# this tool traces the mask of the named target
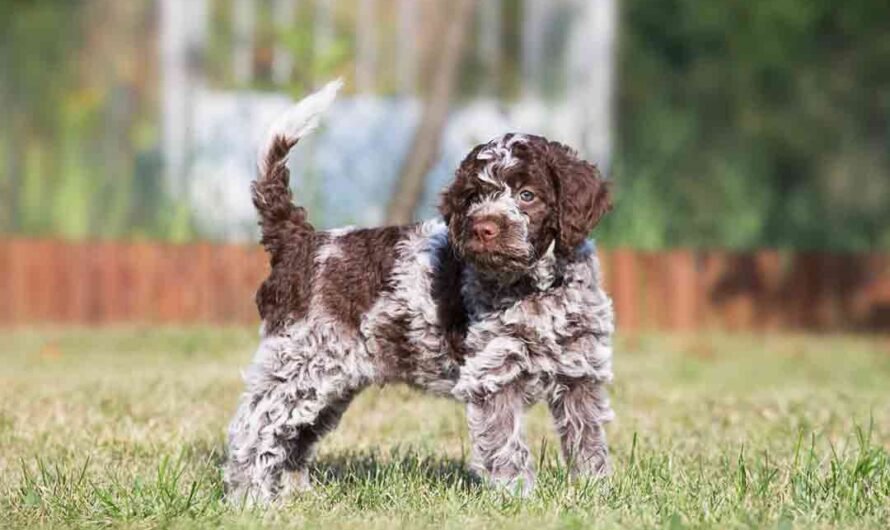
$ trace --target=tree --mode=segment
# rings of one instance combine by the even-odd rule
[[[441,137],[459,75],[459,69],[468,27],[472,24],[475,0],[456,0],[453,19],[449,23],[442,51],[438,63],[430,94],[425,102],[420,122],[405,160],[400,171],[395,191],[387,212],[387,222],[394,224],[409,223],[412,219],[423,192],[424,178],[438,155]]]

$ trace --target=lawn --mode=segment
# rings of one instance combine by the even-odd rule
[[[106,330],[29,330],[0,332],[0,525],[15,527],[239,527],[496,529],[505,528],[840,528],[890,528],[890,343],[887,339],[815,336],[672,337],[646,336],[617,343],[613,400],[618,420],[609,427],[615,472],[609,480],[588,483],[567,481],[545,411],[538,405],[529,414],[528,433],[538,461],[539,486],[532,499],[518,500],[480,486],[466,469],[468,443],[461,406],[398,387],[369,390],[351,407],[339,429],[323,442],[312,476],[314,491],[271,511],[252,511],[228,507],[222,500],[220,465],[224,448],[224,430],[240,391],[239,369],[250,360],[256,332],[242,329],[124,329]]]

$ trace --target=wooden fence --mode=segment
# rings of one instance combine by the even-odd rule
[[[600,249],[606,284],[615,304],[621,331],[655,330],[692,331],[704,329],[846,331],[890,332],[890,255],[849,255],[763,251],[748,253],[677,251],[652,252]],[[254,292],[267,271],[267,260],[260,247],[203,243],[180,245],[156,243],[88,242],[71,243],[52,240],[0,239],[0,326],[48,323],[81,324],[136,323],[256,323],[258,319],[253,302]]]

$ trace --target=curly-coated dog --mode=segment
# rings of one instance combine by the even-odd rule
[[[440,207],[443,219],[405,226],[317,231],[307,222],[305,209],[293,205],[286,162],[289,150],[318,123],[319,116],[335,97],[339,84],[334,82],[297,104],[273,129],[261,153],[258,178],[253,187],[253,201],[259,212],[263,244],[271,259],[271,272],[257,293],[256,302],[263,321],[260,345],[245,376],[246,389],[230,428],[225,479],[229,498],[265,503],[310,486],[306,469],[316,443],[336,425],[352,399],[369,384],[403,383],[466,403],[474,469],[491,483],[523,495],[532,491],[534,474],[522,422],[524,410],[536,401],[546,400],[554,418],[567,464],[574,475],[597,476],[609,471],[603,424],[614,417],[603,385],[611,380],[612,303],[602,289],[598,260],[586,237],[610,206],[608,188],[594,166],[578,158],[569,148],[535,135],[509,134],[473,149],[458,168],[454,182],[444,191]]]

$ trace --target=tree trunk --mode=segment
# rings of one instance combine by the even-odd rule
[[[376,0],[360,0],[357,20],[356,37],[357,44],[356,57],[356,89],[361,94],[373,94],[375,87],[375,76],[377,68],[377,23],[375,17],[377,9]]]
[[[410,149],[402,166],[396,188],[387,212],[387,222],[393,224],[403,224],[411,221],[423,192],[424,178],[438,155],[440,146],[441,137],[450,106],[451,99],[459,76],[459,70],[467,29],[471,24],[475,6],[475,0],[456,0],[453,18],[448,27],[443,49],[438,63],[429,98],[425,103],[422,115]]]
[[[20,123],[20,111],[16,111],[15,97],[12,92],[10,59],[11,55],[8,46],[1,46],[0,51],[0,108],[6,109],[5,129],[0,135],[0,139],[3,143],[0,158],[4,167],[6,177],[0,176],[0,197],[6,198],[0,204],[0,232],[13,232],[19,227],[18,211],[20,171],[19,165],[21,149],[20,135],[24,132],[24,128]]]
[[[275,19],[276,33],[276,41],[273,52],[272,76],[275,83],[280,87],[284,87],[290,82],[293,71],[294,61],[292,51],[284,42],[288,34],[294,30],[297,8],[297,0],[275,0],[273,15]]]
[[[484,68],[483,84],[480,88],[484,96],[496,98],[500,88],[500,70],[503,56],[501,42],[502,38],[503,8],[500,0],[485,0],[480,6],[478,35],[479,57]]]
[[[234,32],[233,69],[236,82],[242,87],[248,87],[254,80],[254,53],[256,42],[256,26],[257,6],[254,0],[236,0],[233,6]]]
[[[399,96],[414,96],[416,89],[417,65],[417,49],[418,45],[417,32],[417,17],[418,5],[416,0],[398,0],[397,8],[398,14],[397,32],[399,45],[396,50],[396,84]]]
[[[22,227],[19,208],[22,161],[23,144],[21,140],[25,128],[20,125],[15,125],[21,122],[17,117],[17,112],[13,111],[10,122],[14,125],[8,129],[3,136],[6,144],[5,161],[7,178],[5,182],[0,181],[0,195],[7,197],[5,211],[0,229],[14,233]]]

